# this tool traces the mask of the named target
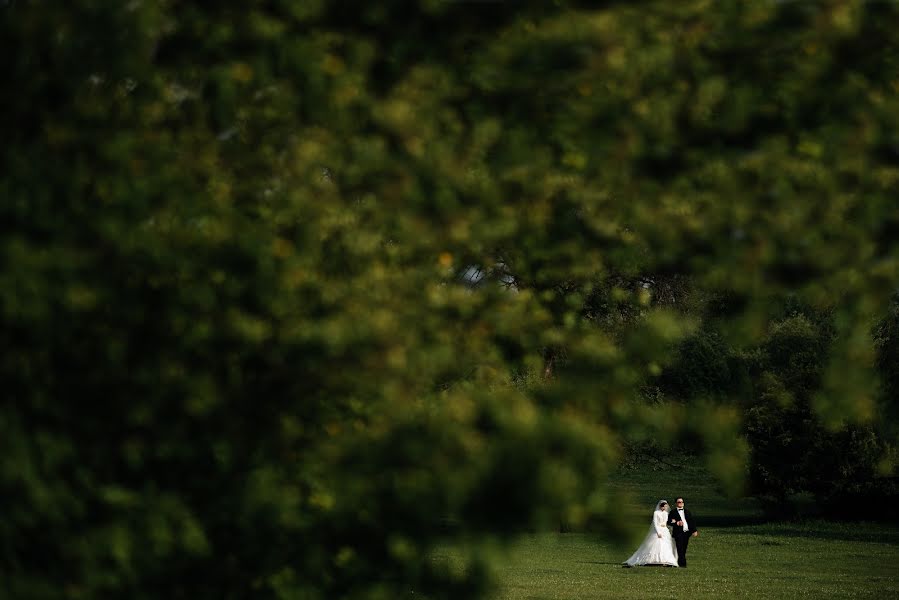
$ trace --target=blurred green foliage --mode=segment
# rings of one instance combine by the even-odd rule
[[[419,591],[441,598],[478,597],[489,591],[493,542],[530,527],[593,522],[614,534],[604,482],[626,438],[670,442],[686,431],[700,438],[711,468],[734,490],[742,480],[747,450],[739,411],[717,397],[684,410],[639,402],[640,390],[703,319],[682,289],[724,291],[730,300],[719,330],[734,346],[760,344],[767,330],[769,298],[788,292],[833,315],[833,340],[812,407],[828,426],[869,422],[877,415],[870,320],[884,316],[897,280],[899,149],[899,6],[862,1],[621,3],[586,9],[576,2],[286,2],[204,3],[0,1],[0,132],[0,223],[2,354],[0,573],[9,596],[20,598],[170,597],[395,598]],[[460,547],[465,570],[430,559],[437,545]],[[461,275],[474,264],[488,274],[474,290]]]
[[[871,486],[886,447],[870,424],[832,424],[814,408],[816,399],[822,393],[822,379],[833,343],[833,330],[826,317],[813,312],[797,310],[774,322],[763,344],[745,358],[755,385],[754,402],[745,409],[745,425],[752,452],[750,472],[753,492],[776,500],[779,506],[791,494],[811,492],[821,504],[863,486]],[[844,510],[851,504],[844,502]]]

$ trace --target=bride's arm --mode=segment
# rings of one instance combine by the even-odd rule
[[[659,536],[663,535],[665,529],[667,531],[667,526],[666,522],[667,514],[663,511],[656,511],[654,514],[654,524],[656,531]]]

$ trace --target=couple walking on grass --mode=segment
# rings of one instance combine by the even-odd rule
[[[653,520],[649,532],[643,542],[629,559],[622,564],[627,567],[642,566],[668,566],[685,568],[687,564],[686,559],[687,548],[690,538],[698,536],[697,524],[691,512],[685,508],[684,497],[677,497],[673,512],[665,499],[659,501],[653,514]]]

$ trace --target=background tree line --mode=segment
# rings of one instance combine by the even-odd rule
[[[609,3],[597,8],[580,3],[342,2],[107,3],[81,0],[60,4],[15,0],[0,3],[0,131],[0,257],[0,369],[5,391],[0,411],[0,577],[10,598],[162,597],[397,598],[414,591],[440,599],[488,595],[495,544],[528,527],[592,524],[610,536],[620,527],[606,511],[615,500],[603,483],[629,443],[692,444],[726,489],[739,494],[748,473],[754,490],[777,497],[803,490],[827,495],[859,492],[876,475],[894,474],[897,236],[899,7],[886,1]],[[476,264],[497,280],[471,289],[459,275]],[[437,549],[454,548],[464,567],[433,558]]]

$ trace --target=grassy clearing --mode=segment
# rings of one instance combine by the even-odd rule
[[[496,598],[507,600],[614,598],[895,598],[899,597],[899,527],[886,528],[876,524],[841,524],[829,522],[813,522],[801,524],[769,524],[726,528],[706,527],[690,545],[688,569],[660,568],[622,568],[620,564],[632,551],[599,542],[593,534],[542,534],[526,536],[515,545],[501,574],[504,583]]]
[[[675,470],[660,467],[656,470],[646,468],[617,474],[609,484],[620,500],[620,511],[634,537],[623,545],[608,543],[600,533],[542,533],[523,536],[507,552],[499,572],[502,584],[496,596],[499,600],[580,600],[594,598],[642,599],[655,598],[899,598],[899,524],[854,523],[822,520],[798,522],[766,523],[757,504],[751,499],[732,500],[723,495],[700,466]],[[647,532],[653,506],[662,497],[672,503],[675,494],[683,495],[694,514],[700,519],[701,534],[690,542],[688,569],[646,567],[627,569],[620,566]]]
[[[627,519],[642,538],[644,532],[638,526],[645,523],[647,528],[653,508],[659,499],[665,499],[673,505],[676,496],[683,496],[691,510],[700,520],[703,527],[730,527],[760,523],[763,519],[762,509],[753,498],[734,499],[726,496],[701,465],[689,464],[675,468],[659,463],[655,465],[619,472],[606,485],[620,500],[623,517]]]

